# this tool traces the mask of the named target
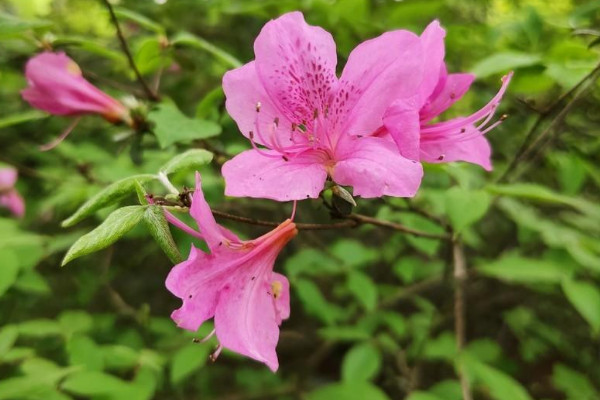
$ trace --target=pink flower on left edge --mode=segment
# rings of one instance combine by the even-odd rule
[[[300,12],[291,12],[267,23],[254,42],[255,60],[226,74],[223,79],[227,110],[237,124],[242,134],[252,141],[253,149],[243,152],[224,164],[222,172],[226,182],[226,194],[232,196],[260,197],[283,201],[318,197],[328,178],[341,185],[353,186],[353,195],[365,197],[379,197],[383,195],[402,197],[414,196],[421,182],[422,168],[420,164],[402,157],[392,141],[372,136],[381,126],[383,114],[394,99],[413,97],[417,92],[421,81],[423,59],[419,37],[408,31],[392,31],[360,44],[351,53],[340,78],[336,76],[337,57],[335,44],[330,34],[318,27],[308,25]]]
[[[25,204],[23,199],[14,187],[17,180],[17,170],[11,167],[0,167],[0,207],[6,208],[17,217],[23,217],[25,212]]]
[[[34,107],[55,115],[75,116],[86,114],[98,114],[113,123],[122,121],[129,122],[129,110],[122,104],[97,88],[84,78],[78,65],[62,52],[44,52],[33,57],[27,62],[25,71],[28,87],[21,92],[23,99]]]
[[[196,187],[189,212],[197,222],[200,232],[194,231],[167,213],[169,221],[189,233],[202,238],[208,246],[210,253],[205,253],[193,246],[187,260],[173,267],[166,280],[167,289],[184,301],[182,307],[172,313],[172,318],[181,328],[196,331],[204,321],[214,317],[215,333],[220,344],[215,357],[223,347],[264,363],[273,371],[279,369],[276,348],[279,336],[279,324],[290,315],[289,281],[283,275],[273,272],[274,263],[280,251],[298,233],[295,224],[288,219],[266,234],[254,240],[243,241],[231,232],[217,224],[203,195],[200,177],[196,174]]]
[[[428,25],[420,37],[425,55],[424,70],[424,77],[418,94],[411,99],[402,99],[395,102],[387,111],[384,117],[384,127],[379,133],[384,135],[389,133],[396,143],[402,155],[411,159],[434,163],[457,161],[465,161],[480,165],[487,170],[491,170],[491,149],[485,135],[501,122],[502,116],[498,121],[490,123],[512,77],[512,72],[502,78],[502,85],[497,94],[480,110],[468,116],[455,118],[447,121],[431,123],[431,121],[448,109],[466,93],[474,79],[474,75],[466,73],[448,73],[444,60],[445,52],[444,40],[445,32],[437,20]]]

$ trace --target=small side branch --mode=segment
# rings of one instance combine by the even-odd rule
[[[353,228],[363,224],[369,224],[410,234],[416,236],[441,240],[449,240],[451,236],[444,234],[437,234],[416,230],[397,223],[381,220],[371,217],[359,214],[351,214],[343,218],[346,220],[339,222],[326,224],[322,223],[296,223],[298,230],[325,230]],[[279,226],[278,222],[269,221],[250,218],[236,215],[216,210],[212,210],[213,214],[218,217],[252,225],[271,227]]]
[[[459,354],[463,351],[466,341],[465,289],[467,277],[466,263],[462,246],[456,237],[453,241],[454,278],[455,282],[454,307],[456,346]],[[462,371],[460,365],[458,371],[463,400],[472,400],[472,395],[469,380],[466,374]]]
[[[127,43],[122,31],[119,23],[113,8],[109,0],[102,0],[108,10],[110,14],[111,20],[116,29],[116,33],[120,43],[123,52],[126,56],[128,60],[129,64],[148,99],[154,101],[158,101],[159,97],[150,87],[145,81],[141,75],[136,65]]]

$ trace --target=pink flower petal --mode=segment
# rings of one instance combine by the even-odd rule
[[[190,214],[196,221],[199,227],[200,233],[206,242],[209,248],[212,252],[220,246],[222,246],[224,241],[230,241],[239,242],[240,240],[234,234],[217,224],[217,223],[208,204],[205,199],[201,187],[201,175],[196,171],[195,181],[196,179],[196,189],[194,193],[190,210]]]
[[[222,169],[222,174],[226,182],[225,194],[229,196],[265,198],[281,201],[287,201],[318,197],[328,176],[324,165],[325,157],[320,151],[306,151],[286,160],[276,152],[268,150],[259,152],[255,150],[249,150],[241,153],[225,163]]]
[[[290,301],[289,280],[283,275],[275,272],[272,274],[271,287],[276,288],[278,291],[276,299],[274,295],[274,301],[276,312],[277,323],[280,325],[282,321],[289,318],[290,314]]]
[[[461,140],[450,140],[429,142],[425,141],[421,143],[421,159],[426,162],[435,163],[462,161],[468,162],[479,165],[488,171],[492,171],[491,156],[491,147],[486,137],[479,132],[473,126],[465,132],[465,136],[469,139]]]
[[[120,120],[127,113],[127,109],[120,103],[100,90],[84,79],[77,64],[62,52],[56,53],[46,52],[33,57],[27,62],[25,72],[29,87],[22,91],[22,97],[34,107],[41,109],[55,115],[75,115],[87,113],[98,113],[111,120]]]
[[[428,101],[421,110],[421,118],[424,123],[436,117],[446,110],[461,98],[469,89],[475,77],[473,74],[464,73],[448,74],[439,89]]]
[[[279,141],[289,145],[289,133],[292,129],[292,124],[277,107],[266,92],[257,74],[254,61],[228,72],[223,76],[223,89],[226,96],[226,108],[231,117],[235,120],[241,133],[248,138],[250,132],[254,132],[254,141],[263,145],[268,145],[273,142],[272,135],[276,133],[272,129],[277,118],[280,129],[276,132],[282,137],[278,137]],[[260,111],[257,115],[257,106],[260,102]],[[282,136],[282,131],[288,134]]]
[[[12,188],[15,184],[17,180],[17,170],[13,168],[9,167],[0,168],[0,192],[2,188]]]
[[[420,117],[420,96],[416,96],[410,99],[395,101],[386,111],[383,117],[383,122],[385,127],[395,142],[402,156],[412,160],[419,160],[420,136],[420,128],[421,124]]]
[[[331,35],[320,27],[307,25],[301,12],[291,12],[267,23],[261,31],[254,44],[256,70],[265,89],[281,113],[280,117],[285,117],[289,120],[298,123],[312,120],[315,109],[321,114],[325,112],[337,83],[335,72],[337,57],[335,44]]]
[[[423,55],[419,38],[411,32],[399,30],[385,33],[377,38],[363,42],[353,50],[343,71],[340,83],[341,87],[333,106],[341,117],[341,131],[356,135],[369,135],[382,125],[382,118],[385,111],[395,99],[409,98],[417,94],[422,78],[422,63]]]
[[[171,316],[178,326],[185,329],[196,331],[204,321],[213,317],[217,303],[220,288],[227,284],[229,276],[227,262],[205,254],[192,246],[188,260],[174,266],[167,277],[166,286],[169,291],[184,301],[182,307],[174,311]]]
[[[7,208],[12,214],[19,218],[23,217],[25,213],[25,204],[23,199],[15,189],[0,195],[0,206]]]
[[[384,138],[372,137],[355,138],[343,144],[340,148],[340,153],[335,155],[340,159],[334,167],[333,178],[338,184],[352,186],[354,195],[367,198],[378,197],[385,195],[397,197],[411,197],[415,195],[421,181],[423,173],[422,166],[418,162],[406,159],[399,154],[394,143]]]
[[[423,72],[423,79],[420,88],[421,99],[425,101],[432,93],[437,86],[444,63],[445,50],[444,39],[446,34],[444,29],[440,26],[439,21],[435,20],[428,25],[420,37],[423,48],[424,55]]]

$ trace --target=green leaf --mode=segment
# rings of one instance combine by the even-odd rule
[[[344,382],[331,384],[321,387],[309,393],[306,397],[307,400],[330,400],[334,399],[353,400],[389,400],[386,394],[377,387],[367,382]]]
[[[170,373],[170,380],[174,385],[178,385],[195,372],[205,365],[209,355],[212,350],[210,346],[195,344],[191,344],[183,347],[176,352],[171,362]]]
[[[454,334],[447,331],[445,331],[435,338],[428,340],[424,347],[423,354],[426,359],[451,361],[455,358],[457,353],[456,346],[456,342]]]
[[[242,66],[241,62],[231,54],[200,37],[199,37],[187,32],[180,32],[170,41],[174,45],[179,45],[191,47],[207,51],[234,69]]]
[[[343,360],[341,370],[342,380],[348,383],[371,380],[377,376],[381,367],[382,361],[382,357],[380,351],[371,343],[368,342],[356,345],[347,352]]]
[[[335,305],[328,302],[323,296],[320,290],[312,281],[300,279],[294,283],[296,293],[303,305],[304,310],[309,314],[318,318],[326,324],[330,325],[342,319],[343,314],[342,310]]]
[[[205,165],[209,164],[213,158],[213,153],[203,149],[190,149],[176,156],[164,165],[161,169],[166,175],[183,170],[196,170]]]
[[[445,399],[434,394],[425,392],[423,391],[414,391],[410,393],[410,395],[405,399],[408,400],[445,400]]]
[[[75,366],[84,366],[86,370],[93,371],[102,371],[104,367],[103,355],[98,345],[93,340],[86,336],[80,335],[73,335],[67,343],[66,349],[69,359],[69,364]]]
[[[511,283],[533,284],[544,283],[553,283],[558,284],[572,275],[572,270],[560,264],[545,260],[525,258],[517,255],[510,254],[490,263],[483,264],[477,267],[478,272],[485,275]]]
[[[491,203],[491,198],[489,194],[480,190],[469,190],[458,187],[453,187],[446,192],[446,212],[455,231],[460,232],[465,228],[475,223],[485,215]]]
[[[163,149],[175,143],[182,142],[188,142],[198,139],[206,139],[217,135],[221,133],[221,127],[217,124],[213,122],[205,120],[189,118],[180,111],[175,104],[168,102],[163,102],[154,110],[149,113],[149,118],[155,123],[154,132],[158,140],[160,145]]]
[[[378,259],[378,252],[371,248],[366,247],[359,241],[351,239],[343,239],[338,241],[332,246],[331,250],[332,254],[338,258],[343,260],[345,264],[351,267],[362,267],[370,264]]]
[[[0,129],[8,127],[14,125],[22,123],[45,118],[49,116],[48,114],[37,110],[32,110],[24,112],[21,113],[13,114],[0,118]]]
[[[565,295],[569,301],[582,316],[590,325],[595,335],[600,334],[600,291],[595,285],[585,282],[567,279],[563,281],[562,289]]]
[[[595,400],[600,398],[600,394],[595,389],[593,385],[586,376],[561,364],[555,364],[553,368],[552,381],[555,387],[566,393],[568,400]]]
[[[14,251],[9,248],[0,248],[0,297],[16,282],[19,270],[19,261],[17,256]]]
[[[495,400],[533,400],[524,387],[512,377],[501,371],[476,360],[471,357],[465,356],[460,359],[464,361],[465,365],[475,378],[475,382],[480,384],[488,389],[488,395]]]
[[[512,51],[496,53],[478,62],[470,71],[479,78],[483,78],[498,73],[505,73],[518,68],[530,66],[537,64],[541,62],[541,58],[539,55]]]
[[[136,23],[144,28],[155,32],[159,34],[165,34],[165,29],[161,25],[145,16],[138,13],[129,9],[122,7],[114,7],[114,11],[117,17],[123,19],[127,19]]]
[[[583,213],[600,220],[600,206],[582,198],[563,195],[555,192],[545,186],[529,183],[517,183],[508,185],[491,185],[487,187],[487,190],[495,194],[514,197],[523,198],[544,203],[559,204],[567,205],[572,207]]]
[[[146,174],[136,175],[117,181],[103,189],[85,203],[69,218],[62,222],[62,227],[69,227],[74,225],[93,213],[110,205],[117,203],[128,196],[134,193],[136,189],[136,181],[140,184],[156,179],[156,175]]]
[[[91,315],[83,311],[64,311],[59,315],[58,321],[62,328],[64,333],[68,336],[75,333],[84,333],[88,332],[92,329],[93,325],[93,319]]]
[[[374,311],[377,305],[378,291],[377,286],[370,277],[363,273],[358,271],[351,271],[348,275],[347,286],[364,308],[368,311]]]
[[[0,382],[0,400],[30,399],[33,398],[41,399],[49,389],[49,386],[38,377],[28,376],[21,377],[17,377],[4,379]]]
[[[106,369],[121,371],[125,371],[133,368],[138,364],[139,356],[138,352],[130,347],[122,345],[108,345],[101,348],[104,358],[104,362]]]
[[[19,324],[18,326],[19,334],[26,337],[40,338],[40,337],[60,335],[62,333],[62,329],[57,321],[49,319],[34,319]]]
[[[103,223],[95,229],[82,237],[73,244],[65,256],[61,265],[63,266],[74,259],[102,249],[109,246],[136,226],[144,216],[146,206],[129,206],[118,209],[109,215]]]
[[[172,262],[176,264],[180,263],[183,259],[171,234],[171,232],[163,210],[160,206],[151,205],[146,208],[144,215],[144,221],[152,236],[170,260]]]
[[[8,351],[12,348],[18,337],[19,331],[17,327],[13,325],[5,325],[0,331],[0,361]]]
[[[351,342],[368,340],[371,336],[370,332],[363,327],[355,326],[333,326],[319,329],[319,334],[324,338],[330,340]]]
[[[95,371],[83,371],[70,375],[61,385],[61,389],[79,396],[110,396],[110,398],[117,397],[124,399],[127,394],[131,394],[132,390],[131,385],[126,382],[111,375]]]

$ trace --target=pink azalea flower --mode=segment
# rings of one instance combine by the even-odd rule
[[[44,52],[33,57],[27,62],[25,70],[28,87],[21,92],[23,99],[30,103],[33,107],[43,110],[51,114],[73,116],[85,114],[99,114],[111,122],[128,121],[129,117],[127,108],[119,102],[106,94],[87,81],[83,76],[79,66],[71,59],[62,52],[55,53],[49,52]]]
[[[268,198],[281,201],[318,197],[328,177],[340,185],[352,186],[354,195],[365,197],[378,197],[385,195],[404,197],[414,196],[422,179],[422,167],[417,163],[402,157],[391,141],[371,135],[383,124],[382,116],[394,99],[412,97],[418,90],[422,74],[422,57],[420,39],[409,31],[393,31],[362,43],[352,51],[340,78],[336,76],[336,47],[331,35],[319,27],[308,25],[300,12],[292,12],[265,24],[254,44],[255,60],[226,74],[223,79],[227,110],[236,122],[240,130],[252,143],[253,149],[243,152],[223,165],[222,172],[226,180],[226,195]]]
[[[14,187],[17,179],[17,170],[11,167],[0,167],[0,207],[6,208],[16,216],[20,218],[24,216],[25,210],[25,204],[23,199],[19,194]]]
[[[385,127],[380,133],[389,132],[396,142],[401,153],[407,158],[433,163],[457,161],[465,161],[480,165],[487,170],[491,170],[491,149],[485,135],[503,121],[503,117],[494,123],[490,123],[512,77],[512,73],[502,78],[502,85],[498,93],[483,108],[467,117],[459,117],[447,121],[432,123],[431,121],[445,111],[463,96],[468,90],[475,77],[467,73],[456,73],[448,74],[444,60],[445,51],[444,46],[445,31],[437,21],[433,21],[420,36],[425,56],[424,77],[419,92],[415,98],[398,100],[388,110],[384,118]],[[480,125],[474,125],[481,120]]]
[[[199,173],[196,177],[196,189],[193,196],[190,213],[197,222],[200,232],[196,232],[167,213],[170,222],[205,241],[210,249],[210,254],[205,253],[192,246],[189,258],[172,269],[166,280],[166,286],[172,293],[183,300],[183,306],[172,313],[172,319],[181,327],[195,332],[204,321],[214,317],[215,332],[220,344],[213,357],[217,356],[223,347],[264,363],[275,372],[278,368],[276,349],[281,321],[290,317],[288,278],[273,271],[274,262],[281,250],[297,233],[296,225],[288,219],[270,232],[254,240],[244,241],[217,224],[203,195]]]

